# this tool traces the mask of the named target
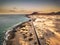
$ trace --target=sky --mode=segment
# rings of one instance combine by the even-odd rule
[[[9,12],[13,12],[17,13],[22,12],[29,12],[33,11],[44,12],[51,12],[60,11],[60,0],[0,0],[0,13],[4,12],[8,13]]]

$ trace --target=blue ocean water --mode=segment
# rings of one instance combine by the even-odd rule
[[[6,32],[8,28],[20,22],[21,23],[26,21],[29,20],[25,15],[19,14],[0,14],[0,45],[3,45],[4,38],[5,30]]]

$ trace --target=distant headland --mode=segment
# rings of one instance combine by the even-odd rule
[[[29,15],[38,15],[36,14],[41,15],[60,15],[60,11],[56,12],[45,13],[33,12]]]

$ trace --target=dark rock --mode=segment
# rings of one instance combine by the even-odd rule
[[[8,38],[9,40],[14,38],[15,36],[15,32],[11,31],[10,30]]]
[[[32,34],[31,32],[29,36],[32,36]]]
[[[36,43],[38,42],[34,42],[34,45],[38,44]]]
[[[32,38],[27,39],[30,41],[31,41],[34,39]]]

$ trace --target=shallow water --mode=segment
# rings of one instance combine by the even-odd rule
[[[0,45],[4,44],[3,43],[4,38],[4,34],[7,30],[8,28],[20,22],[21,23],[26,21],[29,20],[26,16],[25,18],[25,15],[19,14],[18,15],[14,14],[6,14],[8,15],[4,14],[5,15],[0,14]]]

